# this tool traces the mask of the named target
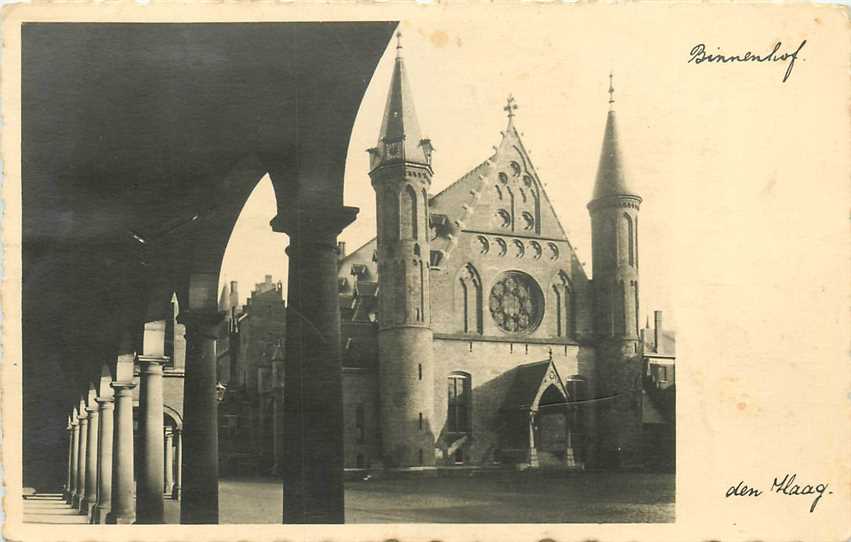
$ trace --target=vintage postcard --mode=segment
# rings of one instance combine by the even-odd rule
[[[114,3],[9,5],[2,14],[3,307],[2,311],[3,537],[11,541],[130,540],[478,541],[669,540],[845,541],[851,536],[851,376],[848,369],[851,323],[849,39],[847,9],[829,5],[488,3]]]

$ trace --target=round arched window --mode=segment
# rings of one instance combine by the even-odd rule
[[[489,304],[491,314],[498,327],[505,332],[519,334],[533,332],[540,324],[544,309],[544,302],[542,293],[539,286],[533,278],[526,274],[518,271],[507,271],[500,275],[491,290]]]

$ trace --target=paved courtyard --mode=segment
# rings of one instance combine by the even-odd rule
[[[674,522],[675,479],[673,474],[615,473],[489,472],[458,471],[453,476],[358,480],[346,482],[346,522],[351,523],[393,523],[412,522],[435,523],[535,523]],[[280,481],[271,479],[227,479],[220,482],[220,523],[280,523],[283,501]],[[84,523],[86,519],[73,513],[58,495],[30,495],[25,502],[25,521],[39,523]],[[179,523],[179,503],[166,498],[165,506],[167,523]]]
[[[360,480],[346,482],[346,523],[391,523],[412,522],[435,523],[520,523],[551,522],[565,523],[608,522],[674,522],[675,475],[658,473],[544,473],[496,472],[492,473],[460,473],[450,477]],[[256,480],[223,480],[220,484],[220,518],[222,523],[280,523],[283,498],[278,480]],[[177,522],[178,506],[175,501],[167,501],[170,522]]]

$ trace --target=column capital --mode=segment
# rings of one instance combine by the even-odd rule
[[[87,407],[86,410],[90,417],[97,416],[98,411],[98,407]]]
[[[78,414],[77,418],[80,422],[84,422],[88,417],[85,410],[84,410]]]
[[[132,395],[132,391],[136,386],[136,382],[111,382],[110,387],[114,389],[116,397]]]
[[[95,400],[98,404],[103,405],[105,404],[114,403],[114,397],[112,396],[100,396],[95,399]]]
[[[322,241],[321,237],[337,236],[343,229],[354,221],[359,211],[357,207],[342,206],[338,207],[301,207],[294,206],[280,210],[270,223],[274,232],[287,233],[292,239],[299,239],[307,236]]]
[[[218,336],[217,329],[225,319],[226,313],[213,310],[199,310],[181,310],[177,319],[178,323],[185,325],[187,335],[199,333],[211,340],[218,340]]]
[[[163,366],[168,359],[161,356],[149,356],[139,355],[136,359],[141,374],[162,374],[163,370]]]

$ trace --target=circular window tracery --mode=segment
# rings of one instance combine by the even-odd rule
[[[522,241],[514,239],[513,243],[514,249],[514,256],[517,258],[522,258],[525,254],[525,247]]]
[[[512,172],[512,173],[515,177],[520,175],[522,171],[522,169],[519,163],[515,161],[511,161],[510,165]]]
[[[492,288],[490,293],[489,306],[492,317],[499,328],[508,333],[528,333],[535,330],[540,324],[543,313],[543,297],[540,288],[533,278],[526,274],[518,271],[507,271],[502,274]]]

